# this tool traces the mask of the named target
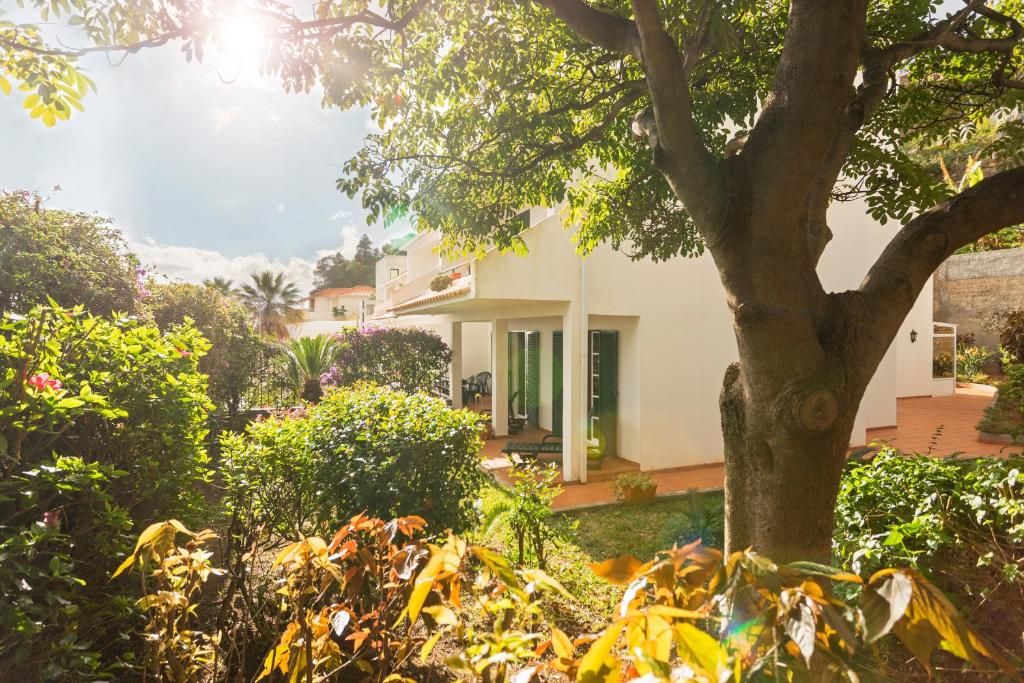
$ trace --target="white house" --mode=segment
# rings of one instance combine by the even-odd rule
[[[537,207],[524,214],[528,227],[522,234],[530,253],[525,257],[493,250],[480,257],[453,260],[438,252],[439,234],[422,233],[405,246],[405,255],[384,257],[379,268],[371,325],[416,325],[437,331],[453,345],[453,405],[461,404],[460,380],[484,369],[492,372],[492,418],[495,435],[508,435],[509,406],[535,426],[561,434],[563,478],[586,481],[586,447],[599,433],[608,452],[651,470],[721,462],[723,455],[718,398],[725,368],[738,357],[722,284],[710,256],[664,262],[634,261],[605,245],[581,259],[555,210]],[[866,428],[896,425],[896,397],[952,393],[953,379],[932,379],[933,333],[931,287],[926,286],[863,398],[851,445],[864,445]],[[836,204],[829,217],[835,235],[818,266],[825,289],[840,290],[856,287],[895,229],[870,220],[863,204]],[[430,287],[440,274],[451,279],[446,288]]]
[[[304,318],[302,322],[290,327],[290,335],[294,337],[313,336],[323,333],[335,333],[346,327],[352,327],[363,323],[367,315],[367,302],[373,298],[376,289],[366,285],[359,285],[354,287],[340,288],[327,288],[312,292],[304,301]]]

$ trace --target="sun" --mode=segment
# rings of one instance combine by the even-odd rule
[[[217,33],[219,50],[225,58],[239,65],[250,65],[260,61],[267,47],[268,31],[266,25],[249,16],[240,15],[231,17],[222,22]]]

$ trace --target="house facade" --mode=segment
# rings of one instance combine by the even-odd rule
[[[586,481],[586,448],[598,444],[606,453],[637,463],[643,471],[718,463],[723,457],[718,398],[726,366],[738,359],[731,318],[717,271],[710,257],[678,258],[662,263],[632,259],[604,244],[583,259],[578,255],[557,210],[536,207],[523,216],[528,228],[521,234],[530,252],[524,257],[492,250],[481,257],[451,258],[439,252],[440,236],[424,232],[406,245],[405,261],[390,257],[382,280],[380,270],[369,325],[410,325],[433,329],[452,345],[452,404],[461,405],[460,381],[484,369],[492,374],[492,427],[498,437],[509,433],[509,416],[524,416],[528,424],[562,435],[564,479]],[[933,335],[931,285],[925,288],[879,368],[861,404],[851,445],[864,445],[868,428],[896,425],[896,398],[953,392],[953,381],[933,378]],[[895,230],[870,219],[863,204],[837,204],[829,216],[834,236],[819,264],[819,274],[827,290],[855,288]],[[437,287],[437,276],[446,276],[447,287]]]
[[[312,292],[303,302],[304,317],[302,322],[290,327],[291,337],[313,336],[324,333],[335,333],[346,327],[353,327],[363,323],[367,315],[367,302],[373,298],[376,288],[365,285],[359,285],[354,287],[340,288],[326,288]]]

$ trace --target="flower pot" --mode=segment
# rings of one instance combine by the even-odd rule
[[[656,485],[652,487],[642,488],[627,487],[622,490],[621,497],[621,502],[639,502],[652,500],[656,497],[657,487]]]
[[[599,470],[603,467],[604,456],[600,448],[590,447],[587,451],[587,468],[593,470]]]

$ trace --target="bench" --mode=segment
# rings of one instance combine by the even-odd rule
[[[523,464],[529,461],[536,461],[539,454],[561,454],[563,449],[561,437],[557,435],[549,434],[544,436],[540,442],[510,441],[502,448],[502,452],[507,454],[514,465]]]

